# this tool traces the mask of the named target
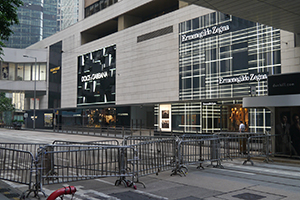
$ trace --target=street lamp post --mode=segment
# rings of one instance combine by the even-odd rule
[[[34,69],[35,74],[33,75],[35,75],[34,80],[34,109],[33,118],[34,116],[33,121],[33,130],[35,130],[35,127],[36,123],[35,125],[36,117],[36,77],[37,77],[36,73],[37,57],[35,57],[29,56],[24,54],[23,57],[29,58],[33,58],[35,61],[35,71]]]

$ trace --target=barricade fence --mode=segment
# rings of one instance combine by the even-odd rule
[[[56,145],[105,145],[109,146],[111,145],[115,146],[119,146],[119,141],[117,140],[106,140],[94,141],[78,142],[68,141],[60,140],[56,140],[51,144]]]
[[[40,148],[44,147],[44,146],[49,144],[45,143],[0,143],[0,147],[5,148],[18,150],[30,152],[35,156],[39,149]]]
[[[34,171],[34,158],[31,152],[27,151],[20,150],[7,148],[3,147],[0,147],[0,175],[1,179],[18,183],[28,185],[28,191],[30,191],[32,187],[32,175]]]
[[[270,137],[270,135],[262,133],[248,133],[226,132],[222,132],[217,134],[216,134],[220,140],[220,156],[221,160],[226,160],[230,159],[243,158],[250,159],[251,157],[249,153],[249,147],[252,147],[252,157],[255,155],[258,156],[259,154],[254,152],[261,150],[258,148],[255,149],[254,146],[258,146],[261,143],[256,143],[256,142],[256,140],[249,140],[249,138],[258,138],[256,139]],[[252,144],[252,142],[253,142],[257,144]],[[262,141],[262,139],[259,140]]]
[[[197,169],[198,168],[203,168],[203,163],[206,162],[210,162],[210,164],[216,163],[215,167],[216,166],[220,166],[220,150],[219,152],[220,146],[220,142],[219,138],[209,137],[207,137],[202,139],[186,140],[181,140],[178,144],[178,154],[177,158],[179,159],[179,169],[176,171],[180,170],[180,165],[198,165]]]
[[[157,174],[161,172],[169,170],[173,168],[175,163],[175,157],[176,141],[173,139],[156,139],[158,140],[147,141],[136,144],[130,145],[135,149],[137,153],[137,158],[131,157],[134,155],[128,155],[129,160],[136,160],[136,174],[137,178],[139,177],[146,176],[152,174]]]
[[[89,127],[73,126],[63,126],[59,125],[59,126],[54,127],[53,131],[56,132],[64,133],[69,134],[83,135],[96,136],[103,137],[120,138],[124,138],[125,136],[140,135],[154,135],[154,129],[145,128],[121,127],[101,127],[93,126]]]
[[[138,144],[142,142],[146,142],[153,141],[169,139],[175,140],[177,138],[174,136],[128,136],[126,137],[125,137],[123,141],[123,145],[133,145]]]
[[[119,176],[133,177],[133,172],[129,171],[128,163],[120,163],[120,160],[125,152],[129,152],[130,154],[134,154],[134,148],[123,146],[92,146],[84,145],[80,146],[68,145],[48,145],[50,146],[45,146],[37,156],[39,181],[43,185],[61,183],[104,177],[121,177]]]
[[[264,157],[268,161],[272,151],[274,142],[271,135],[261,133],[255,134],[220,133],[218,134],[205,134],[174,136],[128,136],[123,139],[122,145],[120,145],[118,140],[109,140],[82,142],[77,142],[58,140],[54,141],[53,144],[34,144],[0,143],[0,157],[1,161],[0,178],[6,180],[28,185],[29,187],[27,196],[33,191],[37,196],[39,192],[43,192],[43,185],[62,183],[105,177],[116,177],[116,185],[122,184],[135,187],[135,183],[140,183],[144,185],[138,178],[153,174],[158,174],[164,171],[172,170],[171,175],[186,175],[188,170],[188,166],[195,165],[199,168],[204,168],[202,164],[207,163],[215,167],[223,167],[221,163],[223,160],[239,158],[245,158],[244,164],[250,161],[252,165],[251,157]]]

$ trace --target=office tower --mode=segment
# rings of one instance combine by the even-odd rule
[[[11,35],[8,41],[4,41],[7,47],[16,48],[25,48],[49,36],[54,34],[57,30],[57,0],[23,0],[24,5],[18,9],[19,25],[13,25],[12,28],[14,34]]]

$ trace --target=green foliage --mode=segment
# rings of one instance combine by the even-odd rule
[[[23,4],[24,3],[20,0],[0,0],[0,59],[3,54],[3,49],[1,48],[5,46],[3,42],[3,40],[8,40],[9,37],[13,32],[10,27],[11,25],[20,23],[19,22],[17,12],[18,7],[22,6]]]
[[[6,97],[5,98],[5,94],[6,93],[2,92],[0,94],[0,113],[1,113],[5,111],[13,111],[15,110],[14,106],[11,102],[11,99]]]

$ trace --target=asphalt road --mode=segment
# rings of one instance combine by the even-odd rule
[[[157,175],[151,175],[139,178],[146,185],[145,189],[142,184],[136,183],[137,190],[120,185],[115,187],[116,177],[96,179],[84,181],[71,182],[66,184],[45,185],[43,188],[47,196],[57,189],[70,185],[74,186],[78,189],[73,198],[75,200],[100,200],[98,199],[145,200],[167,199],[174,200],[222,200],[226,199],[231,200],[246,200],[255,199],[270,200],[289,199],[291,200],[300,199],[300,165],[295,161],[290,161],[286,159],[284,163],[276,161],[269,163],[265,163],[260,160],[255,160],[254,165],[242,165],[243,160],[230,160],[222,162],[223,169],[210,167],[209,164],[204,165],[205,169],[197,169],[196,166],[189,166],[189,173],[185,176],[170,176],[171,171],[162,172]],[[1,142],[10,142],[51,143],[55,140],[80,141],[94,141],[108,138],[95,137],[65,134],[49,132],[0,129],[0,138]],[[27,186],[5,181],[5,184],[9,184],[9,187],[19,191],[25,191]],[[63,199],[72,199],[72,196],[66,195]],[[42,200],[47,198],[40,194]]]

